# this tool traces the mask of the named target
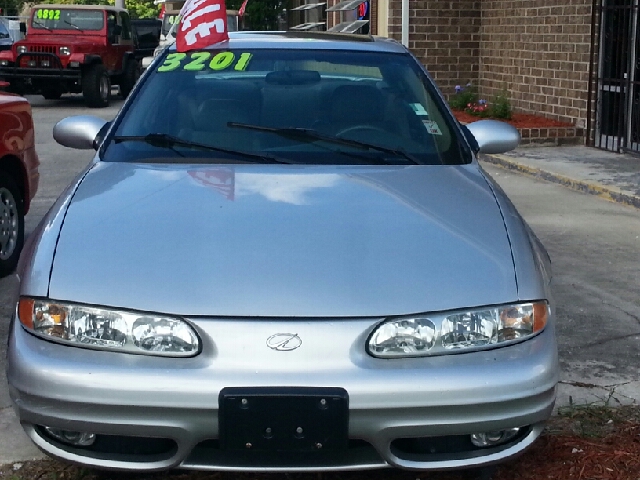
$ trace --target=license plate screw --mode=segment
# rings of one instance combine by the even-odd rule
[[[245,398],[244,397],[241,401],[242,406],[243,405],[247,405],[248,404],[248,400]]]
[[[322,449],[323,445],[320,443],[316,443],[315,446],[318,449]]]
[[[252,448],[252,444],[249,442],[248,441],[245,445],[246,448],[248,449]]]
[[[325,406],[327,402],[326,403],[326,398],[325,400],[324,398],[320,400],[320,404],[323,406]]]
[[[303,431],[302,427],[297,427],[296,429],[296,433],[298,434],[302,434],[303,432]]]

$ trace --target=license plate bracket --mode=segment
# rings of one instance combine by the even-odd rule
[[[348,392],[342,388],[333,387],[228,387],[221,390],[219,397],[219,427],[221,448],[228,450],[306,452],[316,451],[321,452],[347,449],[348,439]]]

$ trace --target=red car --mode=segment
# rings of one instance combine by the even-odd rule
[[[35,150],[34,139],[34,128],[30,105],[25,98],[0,91],[0,276],[5,276],[13,271],[17,263],[24,240],[24,217],[37,190],[39,181],[39,160]]]

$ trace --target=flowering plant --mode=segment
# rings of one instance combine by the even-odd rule
[[[480,99],[473,103],[468,103],[463,111],[472,115],[482,117],[486,117],[491,116],[492,110],[485,99]]]
[[[455,88],[455,95],[452,96],[449,101],[450,107],[455,110],[464,110],[469,103],[476,103],[478,96],[476,88],[469,81],[466,86],[456,85]]]
[[[483,99],[478,99],[477,89],[470,83],[464,86],[455,85],[455,94],[450,98],[449,103],[450,107],[454,110],[461,110],[471,115],[486,118],[490,118],[511,119],[511,106],[506,91],[497,94],[490,103]]]

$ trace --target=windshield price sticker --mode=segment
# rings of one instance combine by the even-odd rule
[[[214,71],[220,71],[232,68],[237,71],[245,71],[252,57],[252,53],[241,53],[239,56],[232,52],[228,51],[218,53],[214,55],[210,52],[178,53],[172,53],[167,56],[163,64],[156,70],[159,72],[169,72],[177,70],[190,71],[194,71],[198,72],[206,69]]]
[[[36,13],[36,17],[39,19],[50,20],[59,20],[60,18],[61,10],[57,9],[38,9]]]
[[[425,127],[430,134],[435,135],[442,135],[442,133],[439,126],[436,121],[428,120],[423,120],[422,122]]]

